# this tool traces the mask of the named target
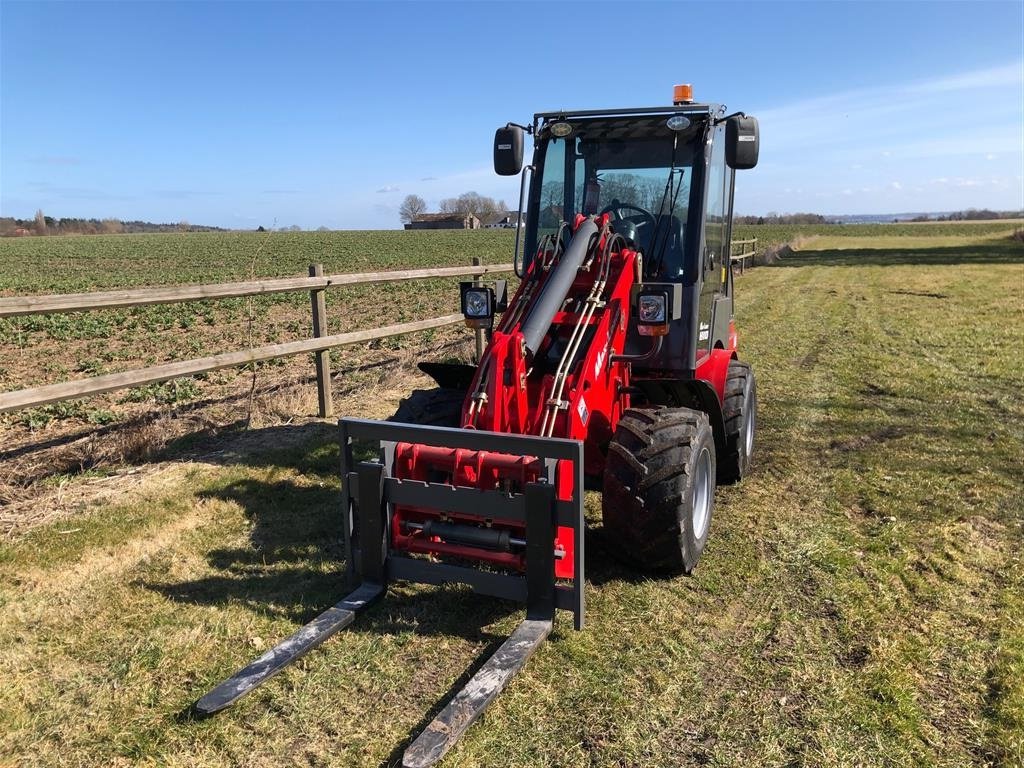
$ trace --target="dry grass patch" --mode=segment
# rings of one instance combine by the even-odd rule
[[[892,250],[861,237],[856,249],[825,249],[820,240],[743,280],[738,305],[742,355],[755,363],[762,402],[756,473],[741,486],[719,490],[709,546],[693,578],[650,578],[619,565],[601,535],[598,498],[588,496],[588,629],[575,634],[566,621],[444,763],[451,766],[844,765],[1011,766],[1021,763],[1024,721],[1024,586],[1021,470],[1024,366],[1017,351],[1024,320],[1021,254],[992,241]],[[342,595],[339,558],[337,450],[331,425],[296,420],[254,431],[218,449],[150,497],[122,496],[74,520],[43,525],[0,546],[0,758],[21,764],[280,765],[393,765],[409,737],[519,618],[515,606],[457,590],[401,585],[346,631],[229,711],[206,721],[191,720],[186,709],[202,692]],[[384,416],[406,384],[384,377],[342,400],[341,414]]]

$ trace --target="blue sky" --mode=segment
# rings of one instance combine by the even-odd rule
[[[415,192],[431,203],[470,190],[516,203],[518,183],[495,176],[489,164],[494,129],[508,121],[527,122],[534,111],[573,107],[650,106],[669,102],[673,83],[693,82],[697,100],[717,101],[761,118],[761,165],[738,176],[737,213],[813,211],[826,214],[1024,207],[1024,2],[798,3],[489,3],[169,3],[53,3],[0,1],[0,214],[25,218],[41,208],[50,215],[179,221],[252,229],[258,225],[346,228],[397,227],[401,198]]]

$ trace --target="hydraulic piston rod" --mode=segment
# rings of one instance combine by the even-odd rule
[[[591,218],[582,222],[553,270],[547,279],[542,290],[521,328],[526,347],[531,355],[536,354],[553,321],[572,285],[580,268],[590,251],[592,242],[597,236],[599,231],[596,222]]]

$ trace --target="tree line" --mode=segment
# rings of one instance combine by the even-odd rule
[[[828,219],[820,214],[806,213],[780,214],[772,213],[761,216],[746,215],[740,216],[734,216],[734,223],[748,225],[802,225],[825,224],[829,223]]]
[[[111,218],[100,219],[67,217],[57,218],[45,215],[42,210],[38,210],[32,219],[20,219],[12,217],[0,217],[0,236],[12,236],[28,234],[40,236],[72,234],[81,235],[134,233],[227,231],[219,227],[192,225],[185,221],[174,223],[155,223],[136,220],[128,221]]]
[[[1020,218],[1024,217],[1024,211],[994,211],[987,209],[968,208],[968,209],[935,216],[923,215],[915,217],[910,220],[914,222],[933,221],[969,221],[994,220]]]

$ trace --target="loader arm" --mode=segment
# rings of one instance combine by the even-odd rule
[[[629,407],[629,368],[621,359],[630,312],[630,290],[640,277],[640,258],[611,227],[609,216],[576,218],[571,240],[541,254],[532,264],[483,355],[462,410],[463,429],[572,439],[584,444],[584,471],[597,476],[603,460],[601,448],[610,438],[621,411]],[[463,558],[522,571],[526,570],[525,525],[522,521],[498,522],[479,512],[439,512],[407,505],[395,505],[391,520],[391,546],[414,553]],[[542,467],[519,456],[481,454],[467,455],[441,448],[402,443],[395,447],[395,476],[422,482],[432,479],[458,487],[473,487],[483,491],[518,488],[540,477]],[[559,526],[554,540],[556,578],[574,578],[577,543],[571,527]],[[559,499],[571,498],[570,472],[557,466],[554,481]]]

